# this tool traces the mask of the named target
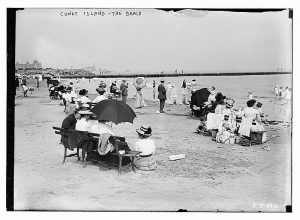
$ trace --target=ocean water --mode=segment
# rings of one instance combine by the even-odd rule
[[[215,87],[217,92],[221,92],[224,95],[235,100],[234,108],[241,106],[246,107],[246,103],[248,100],[248,91],[252,91],[255,99],[263,104],[262,108],[264,112],[269,120],[290,121],[291,119],[291,102],[286,101],[288,100],[276,98],[273,91],[276,84],[285,88],[287,85],[290,89],[292,86],[292,74],[284,74],[280,75],[266,75],[244,76],[194,76],[172,77],[164,77],[165,85],[169,82],[177,88],[177,103],[181,104],[181,85],[183,80],[189,81],[196,80],[198,89],[203,88]],[[121,79],[126,79],[129,84],[129,98],[133,98],[136,92],[133,83],[133,78],[96,78],[92,79],[79,79],[79,89],[87,89],[92,98],[97,94],[96,89],[102,79],[110,87],[111,82],[115,80],[117,81],[117,87],[121,84]],[[153,100],[153,89],[152,85],[154,79],[156,83],[156,98],[157,96],[157,88],[160,83],[160,78],[146,78],[147,86],[142,90],[143,96],[146,100]],[[67,84],[72,81],[76,84],[76,79],[62,79],[60,83]]]

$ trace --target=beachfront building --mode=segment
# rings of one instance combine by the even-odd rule
[[[24,69],[38,69],[42,68],[42,67],[41,63],[36,60],[34,60],[32,64],[27,61],[27,63],[25,64],[20,64],[18,61],[15,65],[15,69],[17,70],[22,69],[26,70]]]

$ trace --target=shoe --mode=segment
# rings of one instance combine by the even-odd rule
[[[165,111],[160,111],[160,113],[165,113]]]

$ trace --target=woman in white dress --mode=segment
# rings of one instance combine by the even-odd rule
[[[146,85],[146,81],[143,77],[139,77],[133,81],[133,85],[135,86],[137,93],[136,91],[136,95],[135,108],[140,108],[144,106],[142,92],[142,87],[143,89]]]

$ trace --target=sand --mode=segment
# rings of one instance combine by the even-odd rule
[[[17,91],[15,111],[15,122],[14,199],[14,210],[89,210],[106,211],[176,211],[180,209],[185,209],[189,211],[264,211],[268,212],[285,211],[285,206],[291,204],[291,132],[289,124],[283,123],[265,126],[269,140],[262,146],[245,147],[238,145],[228,145],[212,142],[210,137],[196,134],[195,130],[198,124],[198,119],[190,116],[189,107],[181,105],[165,105],[166,114],[156,114],[159,104],[152,101],[147,101],[148,106],[141,109],[135,110],[137,117],[132,124],[113,125],[113,129],[117,135],[125,136],[130,147],[138,139],[135,130],[141,125],[151,125],[153,132],[153,137],[157,146],[156,157],[158,166],[157,170],[152,172],[142,171],[133,172],[130,168],[118,176],[117,168],[104,165],[78,161],[75,157],[66,159],[66,163],[62,164],[63,156],[63,147],[60,143],[60,137],[54,133],[52,126],[60,126],[66,116],[58,100],[49,100],[47,85],[43,81],[39,91],[35,91],[26,98],[22,97],[21,90]],[[185,153],[186,158],[175,161],[169,161],[169,155]],[[128,104],[133,106],[134,100],[130,99]],[[269,147],[270,151],[263,149],[265,145]]]

